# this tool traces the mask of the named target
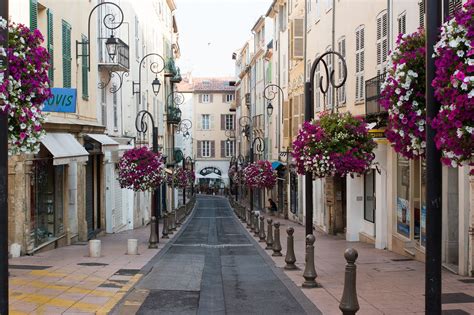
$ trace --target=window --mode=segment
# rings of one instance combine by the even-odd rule
[[[424,24],[425,10],[425,5],[424,0],[423,0],[418,3],[419,7],[419,26],[420,28],[424,28]]]
[[[370,169],[364,176],[364,220],[374,223],[375,221],[375,217],[376,201],[375,197],[376,189],[376,173],[374,169]]]
[[[113,109],[114,125],[114,129],[117,129],[118,125],[118,104],[117,100],[118,96],[117,97],[117,92],[115,93],[113,93]],[[114,83],[113,88],[113,90],[116,91],[117,87]]]
[[[232,94],[226,94],[225,97],[225,102],[228,103],[232,102],[234,99],[234,95]]]
[[[208,94],[203,94],[202,97],[202,103],[208,103],[212,102],[210,100],[210,95]]]
[[[47,47],[49,55],[49,60],[50,66],[48,70],[48,75],[50,82],[50,87],[54,86],[54,34],[53,29],[54,31],[53,15],[50,9],[47,9]]]
[[[304,19],[293,19],[291,25],[291,55],[292,59],[302,59],[304,56]]]
[[[70,24],[63,20],[62,23],[62,46],[63,58],[62,56],[63,62],[63,87],[67,88],[71,87],[71,28]]]
[[[211,157],[211,142],[209,141],[201,141],[201,156],[204,157]]]
[[[406,32],[406,11],[399,16],[397,20],[398,22],[398,34],[405,34]]]
[[[30,28],[33,32],[38,26],[38,1],[36,0],[30,0]]]
[[[410,201],[410,161],[402,156],[398,154],[397,169],[397,232],[405,237],[410,238],[410,229],[411,213],[409,199]]]
[[[225,157],[230,157],[234,155],[235,141],[231,140],[227,141],[224,141],[225,145]]]
[[[82,76],[82,98],[87,101],[89,96],[88,91],[88,73],[89,75],[88,66],[87,49],[87,45],[81,45],[82,47],[82,55],[81,60],[82,60],[81,64]],[[83,43],[88,41],[88,37],[82,34],[81,39]]]
[[[337,89],[337,100],[338,106],[341,106],[346,103],[346,96],[345,83],[344,85]],[[345,59],[346,55],[345,53],[346,51],[346,41],[345,37],[342,37],[338,42],[338,51]],[[338,79],[339,83],[341,83],[343,79],[344,75],[343,62],[341,58],[338,58]]]
[[[376,43],[377,51],[377,76],[385,72],[385,65],[387,60],[388,52],[388,24],[387,11],[382,12],[377,18],[377,39]]]
[[[208,114],[203,114],[202,117],[202,129],[205,130],[210,130],[210,115]]]
[[[227,115],[223,115],[224,119],[224,126],[225,130],[233,130],[234,128],[234,115],[230,114],[225,114]]]
[[[364,99],[365,90],[364,89],[365,85],[364,80],[364,74],[365,60],[364,56],[365,38],[364,33],[365,31],[363,26],[356,29],[356,67],[355,71],[356,75],[356,83],[355,96],[356,102],[361,101]]]

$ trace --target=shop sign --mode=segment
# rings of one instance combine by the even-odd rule
[[[377,139],[378,138],[385,138],[385,130],[383,129],[371,129],[370,131],[369,129],[369,133],[373,138]]]
[[[71,113],[75,113],[76,111],[77,89],[71,88],[51,88],[52,97],[45,101],[43,111],[46,112],[54,112]]]
[[[397,199],[397,232],[402,235],[408,238],[410,238],[410,213],[409,204],[408,200],[403,199],[399,197]]]

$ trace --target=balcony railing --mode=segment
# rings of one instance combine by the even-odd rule
[[[130,67],[129,54],[129,46],[121,40],[122,39],[117,38],[119,44],[117,46],[117,54],[115,58],[109,62],[103,62],[98,64],[100,70],[103,69],[112,72],[121,72],[123,71],[128,72]]]
[[[167,123],[170,124],[179,124],[179,123],[181,120],[181,116],[182,112],[181,111],[178,107],[174,106],[168,106],[167,109]]]
[[[166,157],[166,164],[169,165],[174,165],[174,164],[182,162],[184,155],[180,148],[168,148],[163,150],[163,156]]]
[[[176,69],[176,74],[172,77],[170,78],[170,82],[175,83],[180,83],[182,81],[182,77],[180,73],[180,69],[178,66]]]
[[[365,82],[366,108],[366,114],[373,114],[382,113],[386,112],[386,109],[382,107],[380,103],[381,93],[381,86],[385,79],[386,73],[382,73],[382,74],[370,79]]]
[[[165,76],[168,77],[175,77],[178,73],[177,67],[176,67],[175,63],[174,58],[168,58],[166,62],[165,69]]]

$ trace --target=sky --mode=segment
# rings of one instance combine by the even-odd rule
[[[241,48],[251,35],[251,29],[261,15],[265,15],[272,2],[271,0],[175,0],[177,7],[176,15],[179,33],[179,43],[182,55],[178,61],[182,75],[191,70],[194,77],[212,76],[216,77],[229,76],[235,76],[235,64],[231,54]]]

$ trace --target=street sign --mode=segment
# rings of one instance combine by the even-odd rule
[[[45,101],[43,111],[46,112],[56,112],[71,113],[75,113],[76,111],[77,89],[69,88],[51,88],[52,96],[51,98]]]

